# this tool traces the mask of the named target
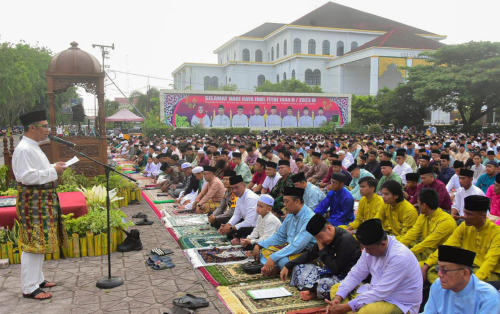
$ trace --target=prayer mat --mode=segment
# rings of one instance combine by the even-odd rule
[[[179,226],[198,225],[204,225],[208,223],[208,219],[207,215],[198,215],[193,214],[193,215],[170,216],[165,216],[164,219],[165,225],[167,228],[171,228]]]
[[[228,265],[218,265],[208,266],[204,267],[204,268],[215,282],[219,285],[225,286],[232,285],[244,282],[248,282],[252,281],[269,279],[271,277],[264,277],[260,274],[248,274],[241,269],[241,264],[230,264]],[[209,278],[206,279],[210,282],[212,281]],[[277,274],[276,277],[280,277]]]
[[[238,246],[235,247],[227,246],[226,247],[206,248],[195,248],[183,250],[189,259],[194,268],[198,268],[204,266],[208,266],[218,264],[239,264],[246,263],[254,258],[248,258],[242,248]]]
[[[212,227],[208,224],[204,225],[186,226],[179,226],[172,228],[177,236],[180,238],[182,237],[199,236],[212,236],[219,235],[219,234],[216,229]]]
[[[229,240],[226,237],[219,234],[211,235],[203,234],[205,235],[198,235],[182,237],[179,240],[179,245],[184,249],[193,248],[216,247],[227,246],[231,245]]]
[[[252,282],[244,284],[238,284],[230,286],[218,286],[217,290],[221,298],[227,307],[234,313],[242,314],[245,313],[286,313],[289,311],[310,308],[317,308],[322,306],[326,307],[326,303],[322,300],[317,300],[305,301],[301,300],[299,290],[294,287],[289,287],[288,282],[284,282],[278,279],[264,281]],[[255,300],[250,297],[247,292],[249,290],[258,289],[275,288],[284,286],[293,296],[279,298]]]

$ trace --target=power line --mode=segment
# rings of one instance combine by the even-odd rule
[[[140,74],[123,71],[110,69],[109,72],[113,72],[118,73],[125,74],[142,77],[151,78],[161,80],[173,81],[173,79],[165,78],[154,76],[144,74]]]

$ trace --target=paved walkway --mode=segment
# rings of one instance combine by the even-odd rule
[[[210,303],[209,307],[197,310],[196,313],[230,313],[216,296],[215,289],[203,279],[199,272],[194,270],[176,243],[167,232],[148,205],[144,201],[139,205],[131,205],[123,209],[129,218],[138,211],[146,212],[154,224],[150,226],[139,226],[133,227],[140,230],[144,250],[126,253],[112,253],[112,275],[121,277],[126,282],[122,286],[109,290],[100,290],[94,285],[98,279],[107,275],[107,256],[79,258],[73,258],[56,261],[48,261],[44,263],[44,274],[46,279],[57,283],[61,285],[47,290],[54,295],[50,300],[40,301],[22,298],[20,290],[20,265],[11,265],[6,269],[0,269],[0,313],[94,313],[175,313],[173,309],[172,300],[187,293],[207,298]],[[151,269],[144,264],[149,250],[155,247],[169,248],[175,251],[171,258],[176,265],[173,269],[157,271]]]

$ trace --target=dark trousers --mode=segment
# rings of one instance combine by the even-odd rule
[[[236,230],[231,230],[227,237],[230,240],[234,238],[245,238],[253,232],[254,227],[241,227],[240,229]]]

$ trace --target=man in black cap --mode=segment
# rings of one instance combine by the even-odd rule
[[[261,192],[262,194],[266,194],[270,193],[281,177],[282,176],[277,173],[278,164],[272,161],[267,161],[266,163],[266,167],[265,171],[266,173],[266,177],[262,185],[262,189]]]
[[[455,160],[453,164],[453,166],[455,174],[454,174],[446,185],[447,190],[450,194],[454,191],[456,192],[460,187],[459,179],[460,169],[464,168],[464,163],[460,161],[456,160]]]
[[[444,245],[440,245],[438,251],[438,272],[439,278],[431,287],[429,298],[425,306],[424,314],[445,314],[466,313],[470,314],[493,313],[500,313],[500,300],[498,296],[498,292],[493,286],[478,279],[472,270],[476,253],[459,247]]]
[[[357,230],[356,236],[364,249],[358,261],[341,283],[333,286],[330,293],[331,301],[325,300],[328,304],[327,313],[347,313],[351,311],[367,313],[418,313],[420,304],[422,300],[422,279],[420,275],[418,262],[413,253],[405,246],[397,241],[395,237],[386,234],[379,219],[371,219],[362,223]],[[358,287],[368,275],[372,275],[370,283]],[[355,295],[350,294],[357,288]]]
[[[465,198],[464,204],[464,222],[459,225],[444,244],[446,245],[459,247],[476,253],[473,270],[476,275],[480,280],[487,281],[500,281],[500,265],[499,261],[500,253],[500,228],[494,223],[487,219],[487,213],[489,209],[490,201],[486,196],[472,195]],[[425,262],[422,268],[422,273],[425,279],[432,283],[437,279],[437,271],[434,266],[438,263],[438,253],[436,250]]]
[[[450,156],[447,154],[441,154],[440,157],[440,161],[438,167],[438,179],[444,183],[446,185],[450,181],[451,177],[455,174],[454,169],[450,167]]]
[[[242,177],[240,175],[236,175],[229,178],[230,188],[237,198],[235,209],[233,215],[227,224],[222,224],[219,229],[219,233],[227,236],[230,240],[235,239],[234,244],[239,243],[239,238],[246,238],[253,230],[256,224],[258,216],[256,210],[259,197],[252,190],[247,189]]]
[[[378,194],[383,184],[387,181],[392,180],[402,184],[402,182],[400,176],[393,171],[393,166],[392,162],[388,160],[380,161],[380,165],[382,176],[379,181],[377,187],[376,191]]]
[[[478,195],[485,196],[482,190],[476,186],[472,184],[474,171],[464,168],[460,170],[459,179],[460,187],[455,194],[454,201],[452,206],[451,213],[455,220],[460,220],[460,223],[463,219],[464,213],[464,201],[465,197],[472,195]]]
[[[416,205],[419,191],[425,188],[432,188],[438,193],[439,197],[439,207],[448,212],[451,210],[451,199],[445,184],[437,179],[432,167],[419,168],[419,173],[421,181],[422,182],[418,184],[416,194],[410,201],[411,204]]]
[[[246,185],[250,182],[252,178],[252,174],[250,169],[248,165],[242,160],[242,156],[241,152],[233,152],[232,156],[232,160],[235,165],[234,171],[235,171],[237,175],[241,175]]]
[[[315,185],[307,181],[303,172],[299,172],[291,177],[295,187],[305,189],[304,196],[304,202],[308,207],[312,209],[316,208],[319,203],[325,198],[325,195],[321,189]]]
[[[312,166],[309,170],[305,175],[308,182],[310,182],[314,184],[318,184],[327,174],[328,172],[328,167],[321,159],[321,153],[313,151],[311,155],[312,155]]]
[[[307,232],[306,227],[309,221],[314,214],[312,210],[304,205],[303,198],[304,190],[293,187],[285,187],[284,192],[283,201],[287,214],[282,224],[276,233],[269,238],[256,244],[253,251],[253,256],[261,261],[264,266],[261,273],[266,276],[270,276],[278,273],[281,268],[303,251],[310,248],[314,245],[314,238],[311,234]]]
[[[291,179],[291,173],[290,162],[286,160],[280,160],[278,164],[279,166],[279,173],[281,177],[273,188],[269,194],[274,198],[274,202],[273,209],[274,213],[280,218],[283,214],[283,195],[285,188],[294,186],[293,182]]]
[[[19,240],[22,246],[21,265],[21,289],[24,297],[36,299],[47,299],[52,297],[51,293],[47,293],[40,289],[54,287],[55,283],[45,281],[42,270],[43,266],[44,254],[50,254],[59,253],[60,245],[65,244],[67,237],[62,221],[62,214],[56,191],[57,178],[62,174],[66,167],[64,162],[57,162],[51,165],[47,157],[39,146],[41,142],[46,140],[50,132],[50,128],[46,118],[46,111],[33,111],[20,116],[20,121],[24,128],[24,135],[14,151],[12,161],[12,169],[18,184],[17,215],[20,223]]]
[[[260,194],[260,193],[262,189],[262,185],[264,182],[266,178],[266,174],[265,170],[266,166],[266,162],[265,160],[261,158],[257,158],[257,160],[253,167],[254,173],[251,181],[248,185],[248,188],[255,192],[256,193]]]
[[[215,168],[210,166],[204,166],[203,173],[204,178],[206,182],[203,186],[200,192],[197,196],[193,204],[193,208],[196,213],[200,214],[204,213],[205,214],[210,212],[214,210],[219,206],[221,201],[224,197],[226,189],[223,184],[221,180],[215,176]]]
[[[282,269],[280,275],[281,278],[284,282],[292,271],[290,285],[296,287],[301,291],[300,295],[303,300],[309,300],[317,298],[324,300],[329,298],[331,287],[342,280],[356,263],[361,254],[359,244],[349,232],[344,229],[332,226],[322,215],[315,214],[307,224],[306,230],[314,236],[316,240],[316,244],[310,249],[305,251],[297,258],[287,263]],[[316,265],[316,260],[318,260],[324,265],[321,267]]]
[[[350,192],[345,188],[345,184],[348,178],[342,173],[333,173],[331,181],[330,190],[327,195],[318,205],[314,210],[315,213],[324,215],[328,213],[329,217],[328,219],[331,224],[335,226],[347,225],[354,220],[354,199]]]
[[[416,193],[418,184],[420,177],[418,173],[407,173],[405,176],[406,180],[406,184],[404,188],[404,196],[407,201],[411,200]]]
[[[212,212],[208,214],[208,220],[212,227],[219,229],[221,225],[227,223],[232,216],[233,216],[236,205],[237,198],[230,188],[230,177],[236,176],[235,172],[231,170],[226,170],[223,175],[223,183],[226,190],[224,197],[221,201],[218,207]]]

